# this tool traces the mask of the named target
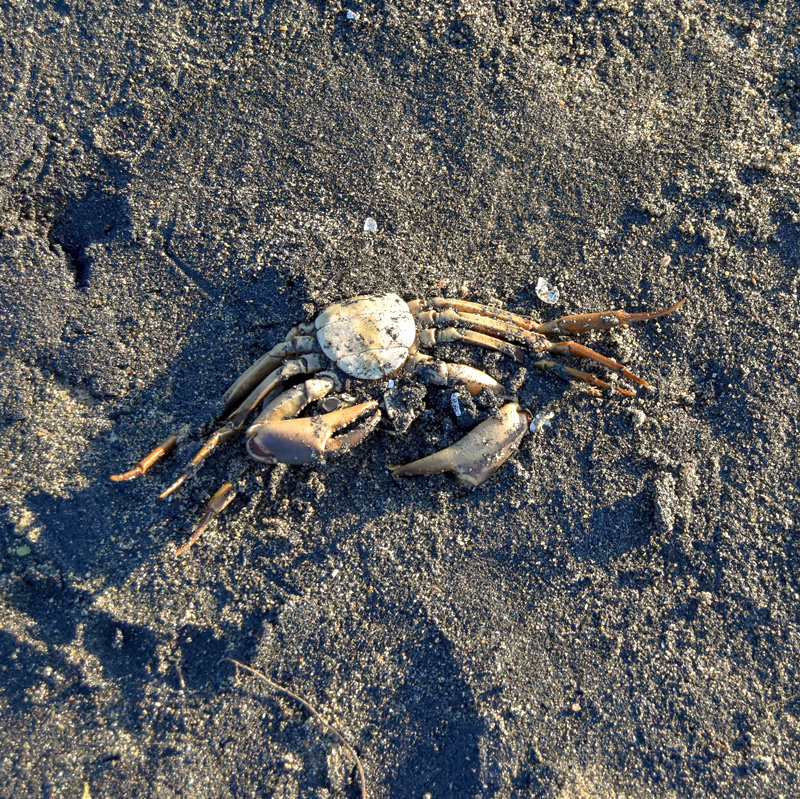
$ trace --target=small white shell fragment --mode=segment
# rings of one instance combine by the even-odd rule
[[[378,227],[376,221],[371,217],[367,217],[364,221],[363,228],[364,232],[376,232]]]
[[[531,432],[537,432],[543,428],[551,426],[551,421],[555,415],[553,411],[541,411],[535,415],[531,421],[529,428]]]
[[[547,304],[555,304],[559,299],[560,294],[558,288],[554,285],[550,283],[543,277],[539,277],[535,290],[537,295],[541,301]]]
[[[349,20],[356,20],[359,18],[359,14],[353,10],[347,9],[346,12],[346,18]]]
[[[642,410],[637,408],[632,410],[631,413],[632,423],[635,428],[642,426],[646,420],[646,414]]]
[[[460,404],[459,397],[457,393],[453,392],[450,397],[451,406],[456,417],[460,418],[462,415],[462,410]]]

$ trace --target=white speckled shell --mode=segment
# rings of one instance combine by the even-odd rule
[[[404,364],[416,337],[415,321],[405,301],[395,294],[356,297],[330,306],[318,316],[315,322],[318,341],[326,356],[336,363],[341,370],[358,379],[375,380],[393,373]]]

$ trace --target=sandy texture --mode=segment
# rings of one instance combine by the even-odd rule
[[[361,752],[371,798],[799,797],[800,791],[800,540],[798,536],[798,283],[800,279],[800,12],[795,2],[661,1],[386,3],[18,0],[0,3],[0,489],[2,493],[0,587],[0,797],[358,797],[352,757],[307,711],[221,660],[230,656],[262,670],[315,705]],[[245,470],[241,494],[195,548],[175,558],[212,491],[247,465],[240,442],[228,443],[170,502],[156,500],[200,443],[229,383],[293,324],[352,294],[393,291],[407,298],[463,294],[543,318],[620,306],[640,311],[689,297],[684,310],[658,321],[582,339],[652,382],[635,397],[593,397],[557,378],[490,354],[451,347],[445,357],[469,360],[515,388],[528,408],[553,412],[552,425],[526,437],[517,456],[483,487],[471,492],[445,476],[400,482],[387,469],[454,441],[488,410],[460,395],[465,414],[455,417],[449,391],[401,386],[421,416],[404,436],[384,426],[356,451],[313,468]],[[109,482],[184,421],[194,426],[188,443],[138,482]],[[533,290],[540,275],[559,286],[560,302],[546,307]]]

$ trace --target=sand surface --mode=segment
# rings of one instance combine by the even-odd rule
[[[319,719],[226,660],[237,658],[305,698],[357,748],[375,799],[795,797],[800,795],[800,541],[798,533],[798,285],[800,281],[800,10],[793,2],[703,0],[399,3],[17,0],[0,4],[0,531],[0,797],[357,797],[361,791],[352,756]],[[551,425],[525,437],[518,454],[481,488],[469,491],[448,476],[399,481],[386,470],[451,443],[492,410],[457,391],[463,416],[455,416],[451,390],[397,384],[418,418],[402,436],[386,423],[355,451],[313,467],[259,469],[230,441],[170,501],[157,500],[204,438],[227,385],[292,326],[340,298],[389,290],[408,298],[445,295],[492,303],[546,320],[568,313],[661,307],[687,296],[685,308],[658,321],[580,338],[651,382],[633,398],[610,392],[602,397],[499,355],[450,345],[439,354],[483,368],[512,388],[531,411],[552,413]],[[194,549],[175,558],[212,492],[228,478],[239,479],[240,494]],[[139,481],[109,482],[184,422],[193,426],[187,442]],[[559,301],[547,306],[535,293],[540,276],[559,288]]]

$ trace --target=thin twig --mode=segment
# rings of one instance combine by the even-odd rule
[[[220,662],[223,660],[232,663],[257,677],[274,689],[286,695],[301,705],[316,719],[335,736],[342,745],[348,750],[355,760],[358,772],[361,792],[361,799],[367,799],[366,782],[363,766],[359,756],[355,748],[334,725],[325,720],[319,713],[308,701],[272,680],[263,673],[232,658],[222,658]]]

